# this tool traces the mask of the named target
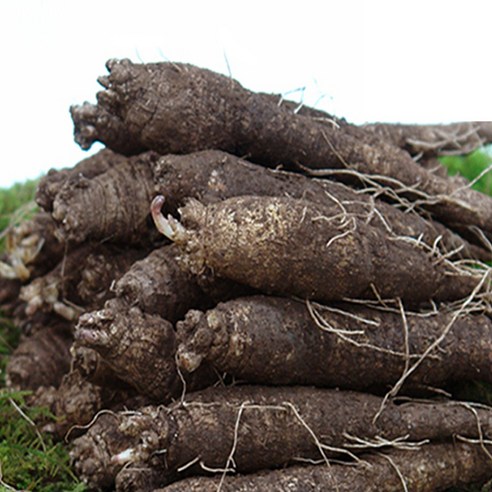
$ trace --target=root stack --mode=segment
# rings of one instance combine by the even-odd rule
[[[434,490],[487,479],[491,474],[492,409],[441,396],[448,385],[475,380],[492,383],[492,322],[489,317],[492,216],[492,199],[473,190],[464,182],[433,171],[434,158],[445,153],[465,153],[492,139],[490,122],[434,127],[380,125],[355,126],[315,109],[299,107],[274,95],[252,93],[230,78],[189,65],[172,63],[137,65],[127,60],[110,60],[95,105],[72,106],[76,141],[85,149],[98,140],[108,147],[70,169],[49,172],[38,185],[37,202],[42,209],[33,219],[10,232],[7,252],[1,261],[2,303],[23,330],[23,340],[9,362],[7,379],[11,387],[33,390],[31,402],[50,406],[59,419],[54,423],[39,422],[46,430],[69,440],[75,471],[95,490],[142,491],[205,490]]]

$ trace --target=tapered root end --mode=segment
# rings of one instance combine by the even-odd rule
[[[158,194],[153,200],[150,208],[151,214],[157,229],[161,233],[171,240],[171,241],[178,242],[184,241],[186,237],[186,231],[179,221],[170,215],[166,219],[162,213],[162,210],[165,200],[164,196]]]
[[[114,151],[124,155],[135,155],[147,149],[142,143],[137,135],[130,131],[126,124],[120,116],[123,101],[117,91],[108,89],[97,94],[98,105],[93,105],[86,102],[82,105],[75,105],[70,108],[70,112],[74,123],[74,137],[76,142],[85,150],[89,149],[95,141],[100,141]],[[113,80],[110,76],[109,83]]]
[[[118,93],[110,89],[98,92],[96,97],[99,105],[105,108],[109,111],[115,113],[117,112],[121,104],[120,99]]]

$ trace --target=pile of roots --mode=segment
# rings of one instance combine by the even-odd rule
[[[431,491],[484,480],[492,475],[492,408],[453,399],[450,388],[467,381],[492,382],[492,322],[489,316],[492,221],[492,198],[474,191],[464,179],[446,177],[436,157],[445,154],[464,154],[492,140],[492,123],[465,123],[443,126],[355,125],[274,95],[249,92],[233,79],[183,63],[141,64],[111,60],[96,103],[71,107],[76,141],[85,149],[98,140],[107,147],[68,170],[50,171],[39,183],[36,200],[43,211],[9,232],[7,250],[0,264],[0,301],[23,331],[23,339],[8,363],[7,379],[9,387],[32,390],[31,403],[49,406],[58,420],[38,425],[69,443],[76,473],[94,490],[139,491],[406,490]]]

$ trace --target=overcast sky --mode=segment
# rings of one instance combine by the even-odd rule
[[[73,141],[68,106],[87,100],[93,102],[99,88],[95,78],[105,73],[106,59],[127,57],[136,62],[175,61],[189,62],[224,73],[229,72],[245,86],[254,90],[282,93],[358,123],[375,121],[428,123],[464,120],[492,120],[491,73],[490,61],[492,4],[489,0],[446,1],[424,0],[255,1],[150,1],[127,2],[108,0],[60,1],[52,0],[1,0],[0,5],[0,41],[2,64],[0,83],[1,105],[0,134],[2,139],[0,187],[40,175],[50,168],[71,166],[87,155]]]

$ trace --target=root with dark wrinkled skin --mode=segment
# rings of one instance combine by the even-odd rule
[[[274,385],[299,384],[362,390],[392,386],[398,381],[410,361],[415,361],[450,326],[449,331],[442,342],[423,362],[407,381],[408,385],[438,387],[451,381],[476,380],[492,383],[491,349],[492,339],[492,323],[487,315],[463,315],[456,318],[453,312],[423,316],[418,314],[384,311],[357,305],[341,304],[322,307],[282,298],[263,296],[253,296],[227,301],[204,313],[193,310],[177,326],[179,344],[177,362],[184,372],[193,371],[204,362],[215,367],[218,372],[232,374],[236,379],[250,383]]]
[[[348,131],[346,126],[322,124],[309,116],[293,113],[289,108],[275,103],[272,98],[246,90],[236,81],[228,77],[187,64],[171,63],[133,64],[130,60],[111,60],[108,64],[109,75],[101,79],[105,89],[98,94],[98,105],[73,106],[71,111],[75,126],[75,138],[85,149],[98,139],[114,150],[124,153],[136,153],[148,148],[163,153],[187,153],[199,150],[218,149],[238,155],[248,155],[252,161],[272,166],[311,167],[318,169],[348,169],[373,176],[386,186],[399,190],[412,199],[423,200],[423,204],[442,220],[451,224],[474,225],[487,231],[492,231],[492,198],[432,174],[416,163],[408,153],[382,139],[377,142],[373,137],[369,143]]]
[[[148,208],[153,192],[151,164],[159,157],[153,151],[127,159],[103,173],[91,179],[80,176],[76,176],[64,183],[53,202],[53,217],[60,226],[58,234],[63,240],[74,243],[80,243],[90,240],[121,242],[141,244],[149,241],[150,229],[145,230],[145,224],[149,214]]]
[[[432,247],[437,247],[444,255],[456,250],[455,257],[476,258],[488,262],[492,253],[478,236],[475,240],[481,247],[469,244],[462,238],[438,222],[426,219],[416,213],[406,213],[391,205],[368,194],[358,193],[353,189],[340,183],[308,177],[298,174],[269,169],[255,165],[222,151],[211,150],[184,155],[171,155],[163,156],[152,166],[156,192],[165,196],[164,210],[168,213],[175,214],[178,208],[184,205],[187,199],[195,198],[204,204],[210,204],[232,197],[245,195],[301,198],[323,206],[330,206],[337,202],[349,213],[364,219],[372,226],[377,227],[396,236],[411,237]]]
[[[462,155],[467,154],[488,143],[492,142],[492,122],[478,122],[461,122],[442,125],[415,125],[376,123],[363,125],[363,130],[371,132],[396,146],[407,150],[415,155],[421,153],[432,156],[441,155]]]
[[[81,161],[73,167],[59,170],[51,169],[46,175],[41,178],[36,191],[36,203],[47,212],[52,212],[53,202],[60,190],[69,180],[77,180],[82,178],[89,180],[103,173],[112,167],[116,167],[127,160],[126,157],[113,152],[109,149],[104,149],[91,156]]]
[[[373,492],[392,492],[406,489],[413,492],[433,492],[480,482],[487,480],[492,472],[492,462],[489,456],[479,444],[472,445],[463,443],[448,443],[444,444],[427,444],[414,449],[401,449],[381,452],[377,454],[361,456],[360,463],[338,463],[289,467],[281,470],[261,472],[256,474],[237,476],[198,477],[183,480],[160,489],[122,489],[126,492],[132,490],[142,492],[146,490],[154,492],[216,492],[219,488],[223,492],[305,492],[352,492],[356,491]],[[131,467],[123,472],[127,477],[131,475]]]
[[[51,323],[36,331],[32,336],[24,338],[9,358],[6,370],[6,377],[7,387],[25,390],[35,390],[41,386],[58,386],[70,367],[70,346],[72,342],[70,323],[54,318]]]
[[[357,449],[350,446],[360,439],[366,442],[368,448],[379,440],[395,441],[401,444],[429,439],[442,440],[449,439],[457,433],[470,438],[479,437],[478,422],[485,437],[490,437],[492,430],[492,412],[478,407],[473,411],[456,402],[425,403],[414,402],[398,405],[388,402],[375,424],[373,420],[381,405],[382,399],[368,394],[298,387],[237,386],[225,388],[212,388],[186,396],[184,402],[170,407],[146,407],[129,414],[102,415],[85,435],[75,441],[71,453],[77,473],[93,487],[110,487],[119,471],[125,466],[149,466],[162,471],[162,481],[175,480],[194,474],[203,474],[205,470],[230,469],[245,473],[281,466],[299,459],[317,460],[337,456],[346,456],[347,451],[364,452],[364,446]]]

